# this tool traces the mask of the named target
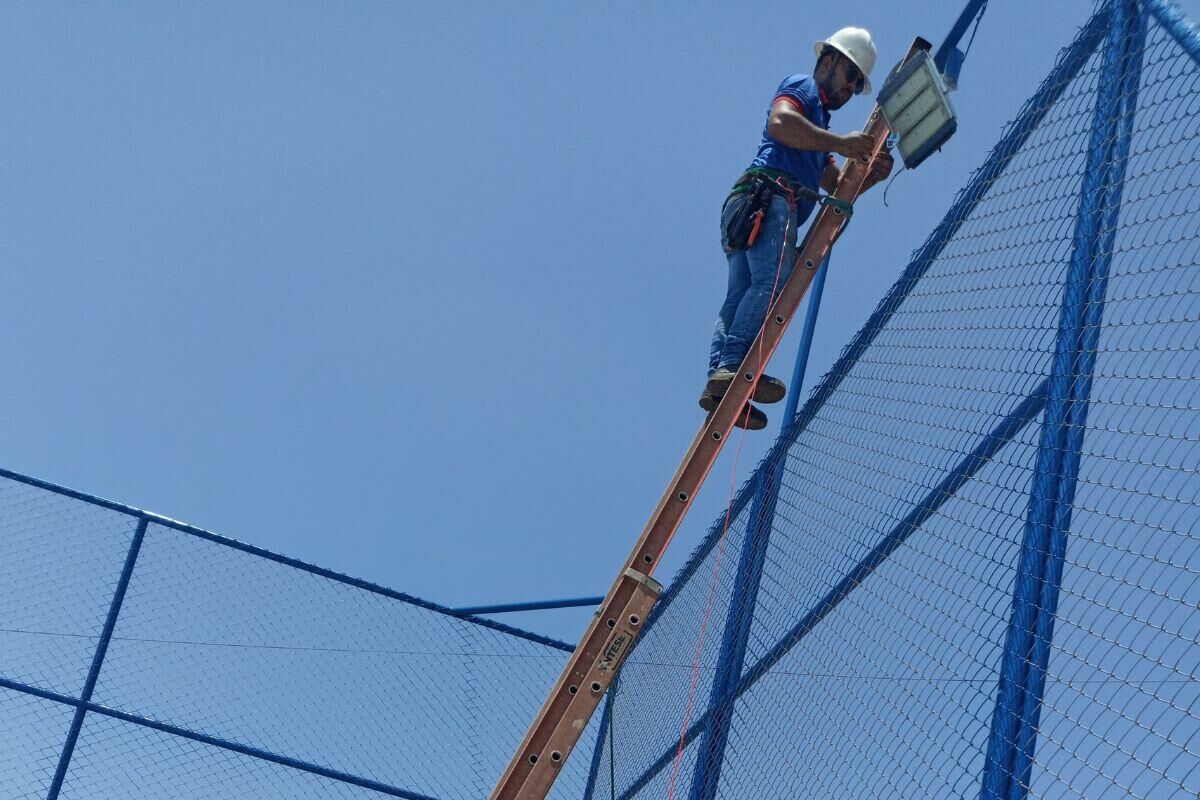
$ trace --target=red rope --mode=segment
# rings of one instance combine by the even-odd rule
[[[747,401],[742,430],[731,469],[728,498],[721,534],[718,543],[709,590],[693,654],[690,683],[686,707],[667,793],[667,800],[673,800],[675,785],[681,762],[687,730],[694,704],[696,686],[698,679],[699,659],[719,579],[719,572],[725,542],[731,521],[731,515],[736,485],[736,471],[747,429],[751,403]],[[785,183],[775,181],[787,195],[789,210],[775,276],[767,309],[768,316],[776,296],[790,229],[791,215],[795,205],[793,195]],[[751,386],[751,399],[763,372],[761,368]],[[758,338],[760,364],[762,355],[763,339],[761,334]]]

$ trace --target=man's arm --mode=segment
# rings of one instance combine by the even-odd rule
[[[869,155],[874,146],[874,139],[866,133],[857,132],[841,135],[822,129],[810,121],[790,98],[779,98],[773,104],[768,118],[767,133],[772,139],[786,146],[796,149],[840,154],[848,158],[857,158]]]
[[[837,153],[847,158],[869,156],[874,147],[874,138],[863,132],[853,132],[842,136],[821,128],[810,121],[790,98],[780,98],[772,105],[767,126],[767,134],[777,142],[796,149]],[[864,182],[862,193],[887,178],[893,166],[893,156],[885,149],[880,152],[872,164],[871,171]],[[819,183],[826,192],[833,192],[836,187],[839,169],[831,160],[826,166]]]

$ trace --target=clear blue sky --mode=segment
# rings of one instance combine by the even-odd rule
[[[448,605],[599,594],[605,591],[703,417],[696,404],[726,271],[715,228],[723,194],[754,152],[771,92],[783,76],[812,68],[811,42],[848,23],[870,27],[880,49],[879,79],[918,33],[939,43],[963,4],[958,3],[714,3],[44,3],[3,5],[0,240],[5,276],[0,308],[6,327],[2,465],[131,504]],[[884,208],[879,188],[865,198],[834,255],[807,383],[817,380],[872,309],[1092,9],[1092,0],[995,0],[986,14],[954,97],[961,129],[943,153],[895,180]],[[728,498],[732,460],[728,448],[657,576],[668,579]],[[573,642],[588,611],[504,618]],[[779,428],[775,417],[769,431],[748,437],[735,477],[740,484]],[[834,116],[835,131],[859,128],[871,105],[856,99]],[[790,376],[798,324],[776,357],[773,374]]]

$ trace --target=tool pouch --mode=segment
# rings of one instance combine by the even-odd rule
[[[754,244],[772,200],[774,187],[769,179],[761,175],[754,175],[745,191],[732,193],[727,199],[722,215],[722,243],[726,253],[747,249]]]

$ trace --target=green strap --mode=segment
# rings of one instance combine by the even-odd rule
[[[789,173],[764,167],[751,167],[743,175],[763,175],[772,179],[781,178],[792,188],[794,196],[809,200],[824,206],[829,206],[839,211],[849,220],[853,213],[853,204],[833,196],[810,190],[805,187],[798,187],[794,185],[794,179]],[[731,189],[730,196],[746,192],[749,188],[749,183],[744,181],[735,184]]]
[[[848,220],[853,214],[853,204],[847,201],[842,200],[831,195],[822,195],[819,201],[821,205],[833,207],[836,210],[840,210]]]

